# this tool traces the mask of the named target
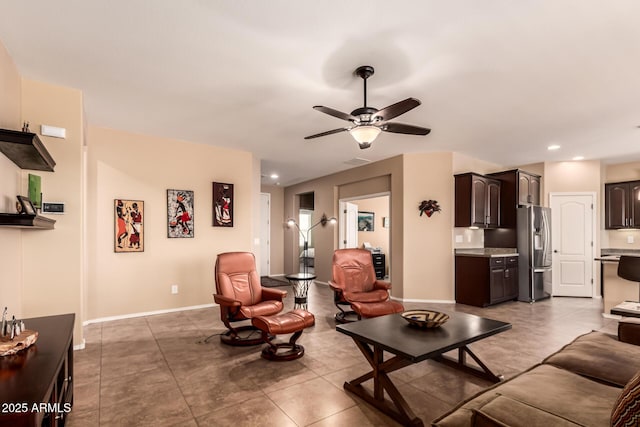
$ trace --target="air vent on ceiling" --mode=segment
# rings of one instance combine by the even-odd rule
[[[371,160],[355,157],[357,158],[354,158],[344,162],[344,163],[349,165],[356,166],[363,165],[371,162]]]

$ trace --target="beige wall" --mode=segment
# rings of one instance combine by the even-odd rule
[[[285,274],[284,265],[284,232],[285,228],[284,201],[284,188],[279,186],[267,185],[261,185],[261,192],[271,194],[270,217],[270,275],[280,275]]]
[[[454,300],[453,250],[452,237],[454,214],[454,204],[453,153],[428,153],[404,155],[404,204],[403,221],[405,229],[403,242],[404,248],[403,270],[404,298],[411,300]],[[436,199],[442,209],[440,213],[436,213],[430,217],[420,216],[418,208],[421,200]]]
[[[229,251],[250,251],[254,250],[255,210],[260,211],[254,195],[259,195],[259,187],[255,186],[255,161],[251,153],[205,145],[90,126],[88,132],[89,157],[88,204],[91,215],[89,219],[89,272],[88,318],[90,319],[213,303],[212,294],[215,289],[213,270],[216,254]],[[114,201],[118,198],[144,200],[145,249],[143,253],[114,253]],[[194,190],[195,237],[188,239],[167,239],[166,189]],[[212,227],[212,181],[234,183],[234,228]],[[179,292],[176,296],[169,292],[172,284],[179,284]]]
[[[0,282],[0,300],[2,304],[2,310],[6,305],[10,314],[23,317],[22,298],[22,271],[21,267],[22,235],[24,231],[0,228]],[[0,128],[16,130],[21,128],[21,79],[16,67],[1,42],[0,44]],[[15,212],[16,195],[22,190],[20,186],[22,171],[9,159],[0,152],[0,212]]]
[[[636,180],[640,180],[640,162],[632,162],[624,163],[613,165],[606,165],[604,169],[605,169],[603,180],[604,183],[629,181]]]
[[[23,79],[22,92],[22,119],[30,122],[32,130],[39,130],[42,124],[66,128],[66,139],[40,137],[56,162],[55,172],[35,172],[42,177],[43,200],[65,202],[65,215],[50,216],[57,221],[54,230],[25,230],[22,235],[23,307],[25,316],[40,316],[72,312],[76,314],[74,339],[76,344],[81,344],[83,314],[81,301],[83,293],[83,216],[82,177],[83,108],[81,91]],[[23,171],[21,188],[26,192],[27,186],[27,171]]]
[[[600,161],[575,161],[571,162],[545,162],[544,175],[545,182],[544,191],[544,205],[548,207],[549,193],[556,192],[597,192],[598,200],[600,200],[601,174],[600,165]]]
[[[486,174],[501,171],[507,169],[503,166],[498,164],[477,159],[464,154],[456,152],[452,154],[452,170],[453,174],[456,174],[469,172],[473,172],[481,174]]]

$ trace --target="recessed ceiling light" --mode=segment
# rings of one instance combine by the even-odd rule
[[[550,145],[546,148],[551,151],[556,150],[557,150],[562,146],[555,144],[551,145]]]
[[[279,178],[279,175],[274,173],[270,175],[270,178],[275,179]]]
[[[584,160],[584,156],[576,156],[572,158],[573,161],[577,161]]]

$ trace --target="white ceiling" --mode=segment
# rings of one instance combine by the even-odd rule
[[[352,167],[344,162],[358,157],[374,161],[409,152],[456,151],[506,166],[545,161],[568,160],[578,155],[611,163],[640,159],[640,9],[638,0],[466,0],[332,1],[290,0],[108,0],[28,0],[0,2],[0,38],[24,77],[83,90],[87,121],[93,125],[253,151],[261,160],[263,174],[280,173],[279,183],[284,186]],[[422,100],[422,105],[393,121],[432,128],[432,133],[425,137],[382,133],[369,150],[360,150],[347,132],[307,141],[302,137],[343,126],[348,123],[313,110],[313,105],[323,105],[347,112],[362,106],[362,80],[352,74],[356,66],[373,65],[377,73],[368,80],[368,105],[380,108],[411,96]],[[545,149],[550,143],[563,146],[553,153]]]

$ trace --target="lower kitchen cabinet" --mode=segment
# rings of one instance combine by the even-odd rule
[[[455,259],[455,297],[457,303],[482,307],[510,300],[516,299],[518,295],[518,256],[512,256],[486,257],[457,255]]]

